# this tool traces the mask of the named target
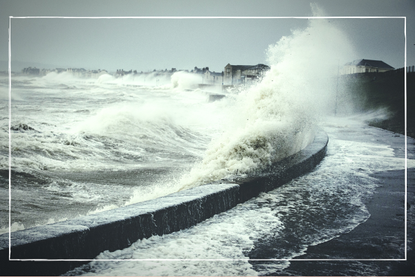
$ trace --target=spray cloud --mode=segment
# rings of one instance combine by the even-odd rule
[[[234,118],[233,127],[224,132],[222,136],[212,141],[207,150],[203,160],[192,169],[190,173],[182,178],[183,188],[188,188],[242,173],[253,173],[304,148],[313,138],[314,127],[321,116],[334,111],[337,75],[339,65],[349,61],[354,56],[351,44],[346,36],[329,20],[320,17],[308,19],[308,26],[302,30],[294,30],[290,36],[283,37],[275,44],[269,46],[267,50],[268,62],[271,68],[260,83],[244,91],[238,95],[237,102],[233,108]],[[314,16],[321,16],[321,10],[316,5],[312,5]]]

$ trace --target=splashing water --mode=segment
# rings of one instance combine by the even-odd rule
[[[294,30],[291,36],[281,38],[279,42],[274,45],[270,45],[267,52],[268,62],[271,67],[261,82],[238,95],[233,111],[233,126],[225,131],[221,137],[211,142],[205,154],[203,161],[195,166],[190,173],[182,178],[183,188],[188,188],[237,174],[247,174],[259,170],[272,163],[282,159],[304,148],[313,138],[313,130],[314,126],[322,115],[332,112],[334,107],[335,90],[338,64],[348,61],[353,55],[352,47],[346,36],[334,25],[323,19],[309,20],[309,26],[303,30]]]

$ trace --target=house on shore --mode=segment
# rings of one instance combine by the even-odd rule
[[[65,71],[75,76],[85,78],[97,78],[102,75],[104,74],[108,74],[108,71],[104,69],[92,70],[87,70],[83,68],[69,68]],[[59,71],[58,72],[59,74]]]
[[[356,60],[352,62],[345,64],[340,73],[343,75],[347,74],[364,73],[378,73],[390,71],[395,69],[393,67],[380,60],[376,60],[360,59],[361,60]]]
[[[211,71],[207,70],[204,72],[203,79],[203,83],[209,85],[220,85],[222,84],[223,76],[223,72],[217,73],[219,72],[213,72]]]
[[[223,85],[227,86],[232,85],[241,85],[250,84],[257,81],[261,80],[266,71],[267,71],[271,68],[268,66],[263,64],[251,65],[232,65],[228,63],[224,68],[223,81]]]
[[[22,71],[23,74],[34,75],[39,75],[40,73],[40,69],[39,69],[35,67],[27,67],[29,68],[24,68]]]
[[[116,77],[120,77],[126,75],[128,75],[133,73],[133,70],[125,71],[122,69],[117,69],[115,75]]]
[[[87,71],[86,69],[82,68],[68,68],[67,71],[68,72],[75,76],[80,77],[86,76],[85,75]]]

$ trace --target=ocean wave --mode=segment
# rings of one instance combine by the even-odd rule
[[[332,113],[334,106],[336,77],[339,60],[348,61],[353,52],[352,47],[346,36],[335,26],[319,19],[310,21],[308,27],[303,30],[294,30],[291,36],[283,37],[275,44],[269,46],[267,53],[268,61],[271,66],[261,82],[240,92],[236,98],[236,103],[232,110],[233,125],[230,129],[225,131],[222,136],[212,141],[205,153],[204,160],[194,166],[191,172],[182,178],[183,189],[214,181],[237,174],[247,174],[267,166],[273,162],[280,160],[304,148],[311,141],[313,134],[313,126],[318,123],[320,116]]]

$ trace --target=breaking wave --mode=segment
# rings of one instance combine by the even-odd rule
[[[202,161],[193,168],[189,174],[185,175],[182,179],[184,189],[225,178],[239,174],[248,174],[261,169],[302,149],[313,139],[313,129],[321,115],[333,112],[334,108],[335,90],[338,64],[345,62],[353,56],[352,46],[347,37],[334,25],[323,19],[309,20],[309,26],[303,30],[294,30],[290,36],[283,37],[274,45],[270,45],[267,52],[268,62],[271,68],[260,83],[243,91],[238,95],[233,112],[234,125],[219,137],[211,142]]]

